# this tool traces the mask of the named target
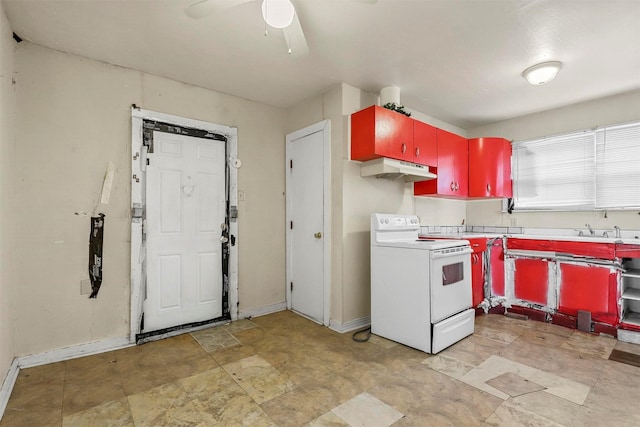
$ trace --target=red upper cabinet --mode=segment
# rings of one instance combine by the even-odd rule
[[[418,182],[414,183],[414,195],[436,195],[446,197],[467,197],[468,193],[468,162],[469,158],[468,149],[468,143],[467,139],[449,132],[440,129],[436,129],[437,139],[437,178],[434,180]]]
[[[422,122],[413,119],[414,132],[413,130],[414,142],[414,157],[413,162],[419,164],[437,167],[438,158],[437,155],[437,128]]]
[[[469,150],[469,197],[485,198],[494,197],[505,198],[512,197],[511,170],[511,159],[512,147],[508,140],[501,138],[477,138],[468,140]]]
[[[351,115],[351,160],[365,161],[383,157],[414,162],[414,128],[412,119],[400,113],[374,105]]]

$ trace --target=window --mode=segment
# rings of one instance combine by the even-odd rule
[[[596,131],[596,208],[640,207],[640,123],[610,127]]]
[[[555,210],[583,210],[640,207],[640,123],[633,123],[520,142],[513,144],[513,172],[514,206],[516,210],[550,209]]]

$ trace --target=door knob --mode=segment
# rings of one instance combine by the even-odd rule
[[[321,232],[317,232],[315,233],[314,234],[314,238],[319,239],[322,237],[322,233]]]

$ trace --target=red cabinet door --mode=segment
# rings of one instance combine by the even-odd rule
[[[547,306],[549,283],[549,278],[548,261],[545,259],[516,258],[514,261],[515,265],[514,278],[514,297],[519,300],[544,306]]]
[[[503,297],[505,294],[505,283],[504,260],[504,254],[503,239],[497,239],[491,242],[490,251],[490,273],[491,295],[494,296],[499,296]]]
[[[410,161],[414,160],[413,133],[413,119],[399,113],[377,106],[372,106],[351,115],[351,160],[365,161],[383,157]]]
[[[615,256],[618,258],[640,258],[640,245],[630,244],[615,244]]]
[[[471,255],[472,290],[472,301],[473,307],[477,307],[485,298],[484,292],[485,276],[484,253],[487,247],[487,243],[486,238],[478,238],[476,239],[469,239],[473,252]]]
[[[468,194],[468,142],[465,138],[437,128],[437,152],[438,150],[436,175],[438,177],[434,180],[416,182],[414,185],[414,195],[438,195],[448,197],[466,197]]]
[[[510,142],[502,138],[476,138],[468,140],[469,146],[469,197],[487,198],[490,197],[511,197],[511,146]]]
[[[618,280],[616,271],[608,267],[584,264],[573,264],[560,262],[560,276],[558,310],[561,313],[577,317],[578,310],[590,311],[593,320],[609,324],[614,326],[618,324],[617,288]]]
[[[502,162],[502,166],[500,169],[501,176],[498,174],[496,192],[496,197],[511,198],[513,193],[512,190],[512,145],[510,141],[503,139]]]
[[[437,167],[438,163],[437,136],[437,129],[434,127],[425,123],[413,119],[414,133],[413,132],[414,149],[414,155],[413,162],[432,167]]]

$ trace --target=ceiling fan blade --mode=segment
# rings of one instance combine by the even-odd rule
[[[196,19],[200,19],[208,16],[212,14],[253,0],[202,0],[192,4],[185,9],[185,14],[191,18]]]
[[[282,29],[290,54],[297,57],[307,55],[309,52],[309,48],[307,44],[306,39],[296,12],[294,15],[292,23],[287,27]]]

